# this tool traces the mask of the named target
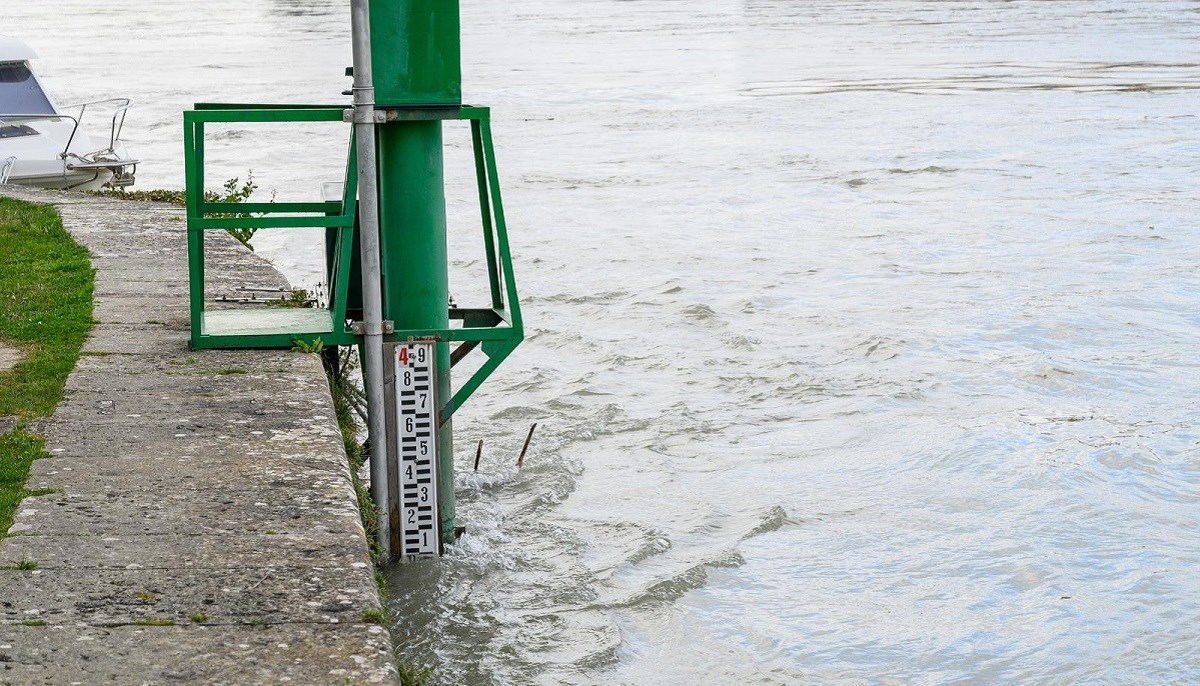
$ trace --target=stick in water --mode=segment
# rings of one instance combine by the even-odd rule
[[[522,467],[531,440],[538,423],[533,423],[531,426],[521,452],[519,456],[517,464],[518,468]]]
[[[480,438],[478,445],[474,463],[474,471],[477,472],[479,467],[484,441]]]

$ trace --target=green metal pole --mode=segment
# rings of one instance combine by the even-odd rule
[[[443,141],[440,121],[396,122],[380,126],[378,133],[380,169],[379,174],[385,319],[391,319],[398,329],[449,328],[449,296],[445,201],[443,175]],[[455,525],[454,467],[451,421],[447,421],[438,431],[438,492],[442,541],[453,541]],[[450,397],[450,357],[448,343],[438,343],[437,348],[437,401],[444,404]]]
[[[378,125],[378,167],[384,308],[384,319],[394,322],[396,329],[449,329],[449,293],[441,121],[392,121]],[[461,44],[458,0],[371,0],[371,30],[376,108],[460,107],[461,101]],[[451,422],[447,421],[438,428],[438,497],[442,542],[454,541],[455,528],[454,466]],[[451,399],[449,343],[437,343],[437,401],[443,405]]]

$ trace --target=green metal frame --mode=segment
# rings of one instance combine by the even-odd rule
[[[443,406],[440,421],[445,423],[515,349],[524,338],[523,321],[514,276],[491,129],[489,108],[476,106],[446,107],[407,106],[380,108],[388,122],[465,120],[470,122],[491,297],[491,308],[449,308],[451,322],[461,322],[462,326],[445,329],[399,329],[386,340],[428,340],[460,343],[452,354],[453,364],[478,346],[488,359],[452,396]]]
[[[198,104],[194,110],[184,112],[184,130],[191,323],[191,346],[195,349],[230,348],[290,348],[301,342],[311,345],[319,338],[326,345],[350,345],[358,340],[345,324],[349,278],[331,280],[331,304],[321,317],[310,310],[294,311],[283,309],[261,312],[257,318],[271,321],[265,326],[248,329],[222,327],[219,320],[232,315],[205,310],[204,232],[237,228],[270,229],[313,227],[336,228],[338,233],[337,270],[349,271],[357,200],[356,156],[354,142],[350,141],[343,199],[339,202],[229,203],[209,202],[204,197],[205,125],[209,123],[248,123],[341,122],[343,108],[336,106],[289,106]],[[249,313],[237,312],[239,319],[248,319]],[[248,212],[259,216],[230,217]]]
[[[292,348],[300,341],[310,345],[319,339],[326,345],[353,345],[360,342],[346,321],[357,206],[357,161],[353,136],[350,142],[342,201],[269,203],[213,203],[204,199],[204,128],[207,123],[254,123],[342,122],[345,107],[336,105],[265,105],[197,104],[194,110],[184,111],[184,132],[192,344],[193,349],[234,348]],[[327,310],[329,326],[311,310],[276,311],[282,314],[262,313],[263,318],[277,317],[280,328],[223,333],[204,306],[204,232],[234,228],[278,229],[303,227],[331,228],[337,231],[336,261],[330,281],[331,303]],[[389,341],[425,340],[460,343],[452,354],[455,363],[477,346],[488,359],[443,406],[440,420],[444,423],[523,340],[523,323],[514,276],[492,137],[489,108],[472,106],[452,107],[405,106],[379,109],[388,122],[458,120],[470,121],[491,296],[489,308],[449,308],[449,319],[462,325],[443,329],[399,329],[385,338]],[[247,213],[261,216],[228,217]]]

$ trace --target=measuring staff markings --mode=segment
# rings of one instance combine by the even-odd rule
[[[437,494],[437,472],[436,405],[434,375],[435,354],[433,343],[409,343],[395,346],[395,382],[400,464],[401,555],[407,557],[437,556],[439,552],[439,536]]]
[[[362,347],[369,444],[381,459],[371,459],[371,495],[376,506],[375,537],[382,558],[394,560],[441,554],[445,541],[457,538],[451,418],[525,337],[498,177],[489,108],[463,104],[459,0],[352,0],[353,109],[343,102],[329,105],[200,104],[184,114],[192,347],[197,348],[295,348],[299,343]],[[304,123],[341,121],[353,124],[341,197],[317,202],[245,203],[211,202],[205,192],[205,126],[242,123]],[[264,311],[206,310],[204,233],[231,229],[324,228],[329,307]],[[491,301],[484,307],[457,307],[449,296],[443,126],[454,121],[469,124]],[[486,358],[454,391],[450,383],[451,366],[476,349]]]

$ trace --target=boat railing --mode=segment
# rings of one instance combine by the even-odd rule
[[[12,113],[0,115],[0,126],[7,125],[15,125],[23,122],[37,120],[51,121],[61,119],[67,119],[78,124],[77,118],[73,116],[59,113],[50,114],[34,113]]]
[[[13,167],[18,159],[14,156],[7,157],[9,158],[4,159],[2,164],[0,164],[0,185],[8,184],[7,183]]]
[[[123,129],[127,112],[133,105],[133,100],[129,98],[110,98],[65,106],[61,109],[68,110],[79,109],[78,115],[59,113],[48,114],[42,113],[21,113],[0,115],[0,125],[11,124],[29,121],[41,121],[70,120],[74,125],[70,136],[59,157],[63,159],[73,157],[90,162],[95,160],[97,155],[108,154],[117,157],[115,149]],[[108,147],[82,155],[71,153],[70,149],[86,115],[89,107],[104,105],[110,103],[116,104],[110,123],[110,139]]]
[[[74,125],[68,142],[58,157],[65,160],[70,156],[69,149],[80,126],[80,121],[78,117],[59,113],[50,114],[17,113],[0,115],[0,126],[16,124],[32,121],[47,121],[70,120]]]
[[[110,141],[108,147],[85,156],[93,159],[95,155],[108,152],[115,155],[115,148],[120,139],[128,110],[134,105],[133,100],[129,98],[110,98],[67,105],[62,109],[79,109],[78,117],[74,118],[75,126],[64,152],[64,157],[86,115],[88,108],[110,104],[115,105],[110,122]]]

